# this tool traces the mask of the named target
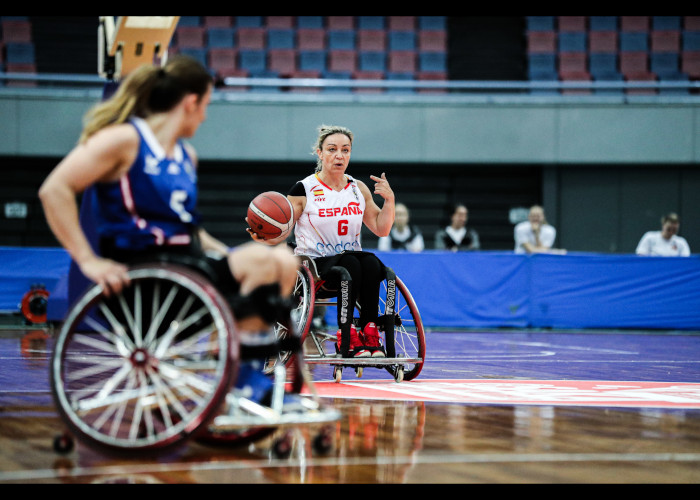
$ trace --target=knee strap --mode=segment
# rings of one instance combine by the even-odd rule
[[[252,316],[259,316],[268,324],[287,320],[293,307],[293,300],[289,297],[280,297],[280,285],[274,282],[274,284],[259,286],[247,295],[238,295],[230,299],[231,305],[234,315],[238,319],[243,319]]]

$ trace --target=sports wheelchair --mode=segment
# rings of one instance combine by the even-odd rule
[[[339,419],[339,412],[322,407],[317,399],[300,397],[305,409],[297,413],[281,412],[285,389],[299,395],[303,385],[313,385],[295,345],[301,346],[294,326],[289,323],[287,342],[283,348],[292,362],[274,368],[272,397],[269,406],[256,403],[232,388],[247,347],[241,345],[235,319],[230,306],[204,275],[178,264],[154,263],[131,267],[128,272],[132,284],[117,295],[105,296],[101,287],[93,284],[71,307],[56,338],[50,365],[50,386],[59,413],[68,430],[54,439],[54,449],[61,454],[72,450],[74,436],[84,443],[108,452],[160,452],[180,446],[190,437],[211,444],[239,445],[267,436],[279,427],[329,423]],[[283,347],[275,346],[272,358]],[[317,443],[322,443],[325,436],[321,432]]]
[[[314,328],[312,324],[315,305],[337,306],[337,291],[326,288],[326,284],[319,276],[313,259],[303,256],[302,265],[297,272],[297,278],[294,294],[296,307],[292,312],[292,319],[305,347],[304,362],[309,365],[327,364],[333,366],[333,377],[336,382],[341,382],[343,368],[353,368],[359,378],[363,375],[363,369],[367,367],[386,369],[394,378],[396,382],[409,381],[416,378],[422,369],[425,358],[425,334],[419,311],[408,289],[391,268],[385,267],[386,275],[381,284],[379,307],[379,317],[376,323],[383,337],[386,357],[356,358],[343,358],[336,348],[336,328],[330,331]],[[289,362],[292,352],[282,351],[276,359],[268,360],[268,370],[272,370],[275,366]],[[277,324],[277,338],[284,338],[291,334],[284,325]],[[358,318],[354,316],[353,321],[357,322]],[[356,304],[358,311],[360,306]]]

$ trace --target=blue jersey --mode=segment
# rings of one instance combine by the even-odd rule
[[[139,151],[136,159],[126,175],[116,182],[95,184],[95,200],[97,232],[100,238],[109,238],[118,249],[139,250],[152,246],[187,244],[191,242],[190,233],[201,221],[196,209],[197,199],[197,179],[196,170],[182,143],[178,141],[172,158],[167,157],[164,150],[145,121],[135,117],[129,121],[137,130],[140,137]]]

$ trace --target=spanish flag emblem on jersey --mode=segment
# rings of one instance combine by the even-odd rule
[[[314,189],[313,191],[313,195],[316,196],[321,196],[325,193],[324,192],[322,188],[320,189]]]

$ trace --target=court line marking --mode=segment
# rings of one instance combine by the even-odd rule
[[[253,463],[249,460],[213,461],[192,462],[172,464],[142,464],[96,467],[79,467],[63,472],[52,469],[25,470],[0,472],[0,481],[22,481],[46,479],[56,479],[91,476],[107,476],[142,475],[172,472],[190,472],[220,470],[237,470],[285,468],[294,467],[321,467],[336,466],[340,467],[378,465],[407,465],[513,463],[618,462],[645,463],[652,462],[700,462],[700,453],[683,453],[659,452],[657,453],[582,453],[484,454],[418,454],[414,456],[393,457],[384,455],[373,457],[323,457],[275,459]]]

